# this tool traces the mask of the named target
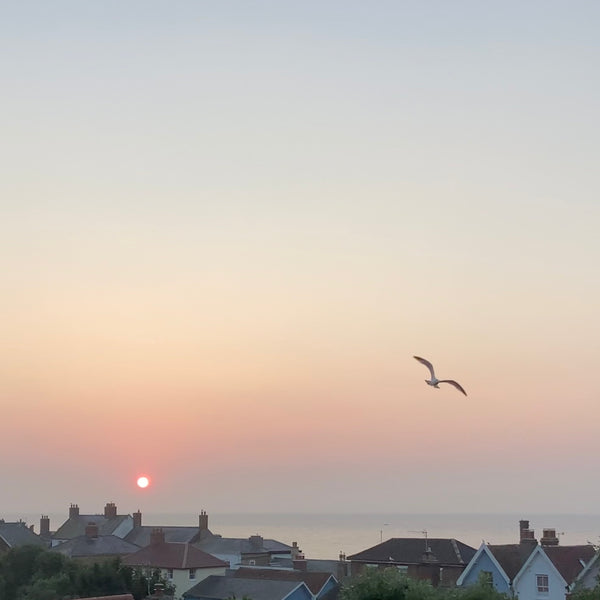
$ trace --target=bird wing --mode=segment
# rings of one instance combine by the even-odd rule
[[[417,361],[424,365],[429,369],[431,376],[432,379],[435,379],[435,375],[433,365],[427,360],[423,358],[417,356],[413,356]]]
[[[460,391],[466,396],[468,396],[467,395],[465,391],[461,385],[457,382],[453,380],[449,380],[445,379],[447,380],[439,380],[438,383],[448,383],[452,385]]]

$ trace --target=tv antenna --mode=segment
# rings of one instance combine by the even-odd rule
[[[428,531],[425,529],[421,530],[409,530],[409,532],[414,533],[419,533],[423,535],[425,540],[425,552],[431,552],[431,551],[428,544]]]

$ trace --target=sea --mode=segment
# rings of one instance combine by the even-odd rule
[[[517,543],[519,539],[519,520],[524,519],[529,521],[529,528],[534,529],[537,540],[541,537],[543,529],[555,529],[560,545],[590,544],[600,545],[600,515],[556,514],[405,514],[397,513],[381,514],[377,513],[337,514],[314,513],[308,514],[286,513],[209,513],[209,528],[213,533],[228,537],[242,538],[257,535],[289,544],[296,541],[306,558],[336,560],[342,552],[348,556],[376,545],[392,537],[435,538],[454,538],[477,549],[483,541],[492,544]],[[144,513],[142,519],[143,525],[168,526],[197,526],[199,514]],[[23,520],[38,532],[40,514],[12,514],[0,515],[6,521]],[[51,530],[55,530],[68,518],[67,514],[49,514]]]

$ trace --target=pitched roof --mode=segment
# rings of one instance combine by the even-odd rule
[[[128,515],[117,515],[116,517],[108,518],[100,513],[95,515],[80,515],[71,517],[60,526],[53,536],[54,539],[63,539],[68,540],[85,534],[86,527],[91,523],[98,525],[98,535],[109,535],[113,534],[117,527],[127,519],[133,519]]]
[[[233,577],[240,578],[266,580],[274,580],[304,582],[312,593],[316,595],[321,591],[327,582],[331,579],[335,579],[331,573],[305,572],[280,569],[241,567],[232,573]]]
[[[6,522],[0,519],[0,537],[10,548],[27,545],[48,546],[47,542],[45,541],[32,531],[23,521],[13,522]]]
[[[306,590],[307,598],[313,597],[304,583],[292,581],[262,580],[210,575],[184,593],[183,597],[190,600],[208,600],[249,597],[253,600],[283,600],[299,587],[303,586]]]
[[[137,551],[139,547],[113,535],[109,535],[93,537],[84,535],[65,541],[49,550],[60,553],[71,558],[98,556],[113,556],[120,555],[125,556]]]
[[[248,538],[226,538],[217,535],[207,538],[194,543],[197,547],[201,548],[205,551],[214,554],[248,554],[267,553],[271,552],[264,546],[264,540],[257,540],[253,542]]]
[[[346,558],[351,561],[397,564],[418,564],[429,561],[433,561],[448,565],[466,565],[476,553],[475,549],[453,538],[430,538],[426,540],[422,538],[392,538],[384,542]],[[424,558],[426,547],[425,543],[430,551],[427,559]]]
[[[149,545],[126,557],[123,561],[125,565],[148,565],[154,567],[179,569],[202,568],[216,568],[220,567],[227,568],[229,564],[203,551],[188,543],[174,542],[160,542]]]
[[[592,559],[596,552],[594,546],[590,544],[585,545],[563,546],[544,546],[543,550],[563,577],[568,584],[573,583],[582,570]]]
[[[525,544],[488,545],[488,548],[502,568],[511,582],[513,580],[537,546],[534,544],[523,543]]]
[[[160,526],[166,542],[192,543],[205,537],[212,537],[213,534],[206,530],[202,530],[197,527],[189,526]],[[149,545],[151,540],[151,535],[157,526],[136,526],[125,537],[126,540],[136,544],[141,547]]]

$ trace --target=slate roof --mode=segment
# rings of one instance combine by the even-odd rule
[[[132,518],[128,515],[118,515],[112,518],[107,518],[102,514],[94,515],[79,515],[75,517],[71,517],[60,526],[53,536],[54,539],[62,540],[69,540],[85,534],[86,527],[90,523],[95,523],[98,527],[98,533],[100,536],[111,535],[120,524],[124,521]]]
[[[139,547],[113,535],[109,535],[94,537],[83,535],[63,542],[58,545],[51,548],[50,550],[62,554],[71,558],[78,558],[98,556],[125,556],[137,551]]]
[[[239,598],[248,597],[254,600],[280,600],[286,597],[297,588],[306,584],[297,582],[240,578],[211,575],[188,590],[182,596],[187,600],[223,600],[229,598]],[[310,592],[307,588],[307,593],[310,597]]]
[[[266,548],[263,539],[261,543],[252,543],[249,538],[226,538],[216,535],[196,542],[195,545],[200,548],[209,553],[216,554],[245,554],[270,553],[271,551]],[[290,553],[292,548],[288,546]]]
[[[206,537],[212,537],[213,535],[209,530],[202,530],[197,527],[189,526],[161,526],[160,528],[164,534],[165,542],[191,543],[198,541]],[[141,547],[146,546],[150,544],[151,534],[156,528],[156,526],[136,526],[123,538],[128,541],[136,544]]]
[[[426,545],[431,550],[428,561],[437,562],[443,565],[452,565],[465,566],[476,553],[475,549],[453,538],[404,538],[392,538],[375,546],[353,555],[347,557],[347,560],[359,562],[399,564],[423,564]]]
[[[312,593],[316,595],[320,592],[328,581],[333,577],[331,573],[306,572],[278,569],[263,568],[261,569],[246,567],[241,567],[232,572],[233,577],[240,578],[266,580],[274,580],[304,582]]]
[[[138,565],[149,565],[153,567],[178,569],[203,568],[216,568],[220,567],[227,568],[229,564],[203,551],[188,543],[174,542],[158,542],[145,547],[139,550],[127,557],[123,560],[124,564],[133,566]]]
[[[573,583],[579,574],[587,564],[591,561],[595,554],[595,550],[592,544],[587,544],[583,545],[563,546],[543,546],[544,551],[568,584]]]
[[[0,519],[0,538],[5,542],[7,546],[11,548],[19,546],[30,545],[43,546],[47,547],[49,544],[28,528],[25,522],[21,521],[15,522],[5,522]]]
[[[488,548],[500,565],[510,580],[512,582],[531,554],[536,549],[536,544],[531,544],[526,543],[522,544],[514,544],[494,545],[488,544]]]

